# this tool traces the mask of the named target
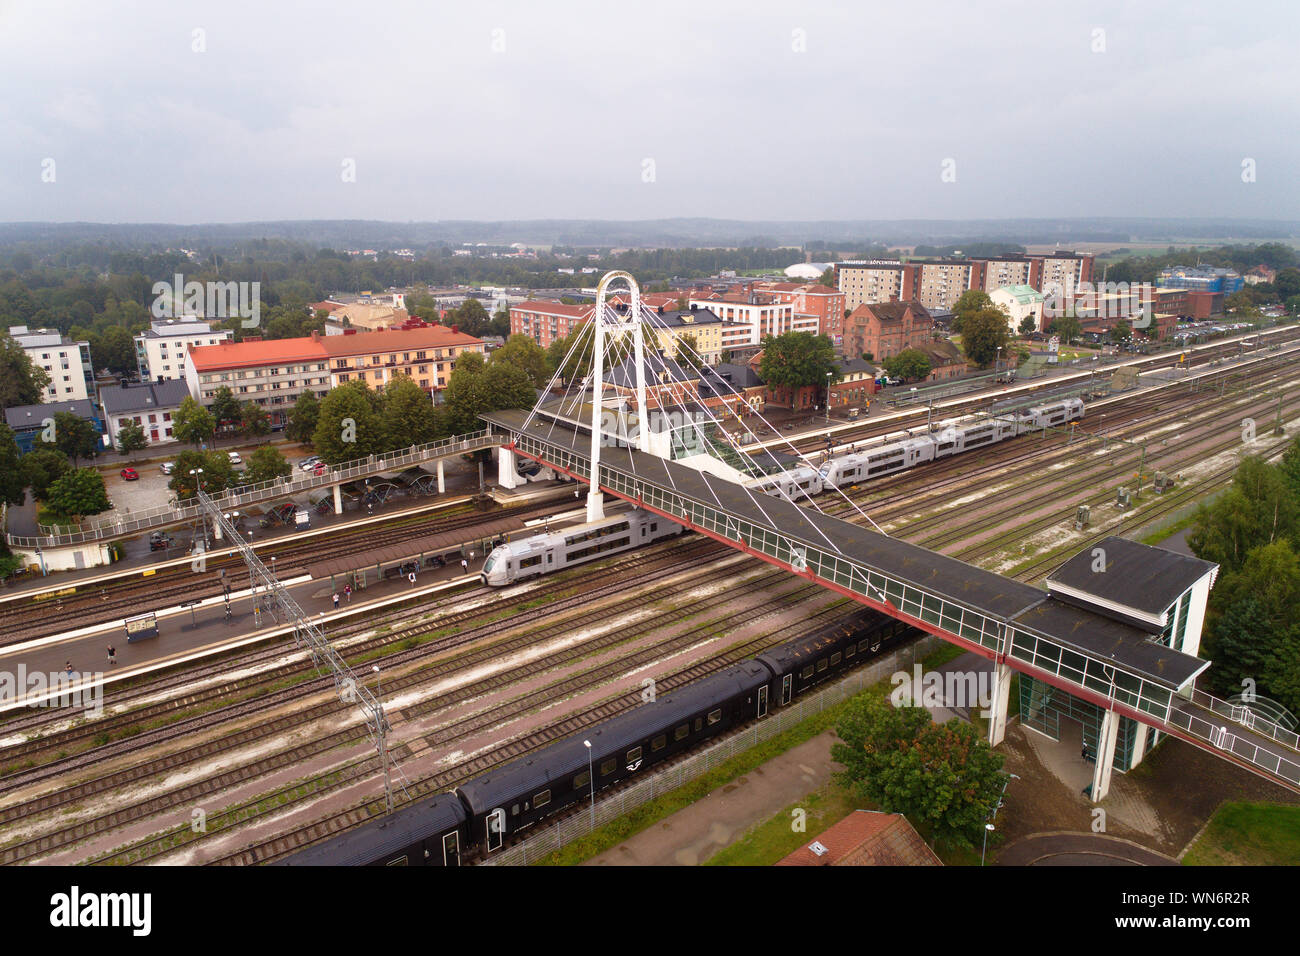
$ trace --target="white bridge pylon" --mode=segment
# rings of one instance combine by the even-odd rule
[[[637,411],[636,448],[641,451],[649,451],[648,413],[646,399],[644,339],[639,288],[633,276],[623,271],[613,271],[604,275],[598,284],[595,311],[592,317],[593,329],[591,453],[591,474],[593,478],[589,485],[586,513],[587,522],[604,519],[603,494],[595,477],[599,475],[600,453],[603,437],[605,351],[610,343],[631,335],[635,368],[635,388]],[[617,283],[625,284],[630,301],[626,310],[620,313],[606,302],[611,286]]]

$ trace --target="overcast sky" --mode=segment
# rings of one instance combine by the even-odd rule
[[[720,218],[807,219],[1117,216],[1300,218],[1300,63],[1294,51],[1300,4],[1225,2],[780,2],[507,0],[464,2],[104,2],[0,1],[0,220],[209,222],[284,219]],[[1242,182],[1244,160],[1253,160],[1255,182]]]

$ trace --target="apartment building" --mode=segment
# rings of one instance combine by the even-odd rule
[[[150,328],[134,337],[139,375],[142,382],[176,380],[183,380],[185,375],[185,355],[190,347],[214,345],[233,340],[234,332],[228,329],[213,329],[210,323],[194,318],[154,321]]]
[[[1032,318],[1035,330],[1043,331],[1047,328],[1044,319],[1044,295],[1026,284],[1018,284],[992,290],[989,294],[994,305],[1000,307],[1007,313],[1009,330],[1013,336],[1017,336],[1022,322],[1027,318]]]
[[[690,304],[693,308],[710,310],[732,328],[723,330],[724,349],[745,346],[757,346],[763,337],[780,335],[790,331],[800,331],[818,334],[818,317],[811,315],[796,315],[793,302],[780,302],[775,295],[754,292],[748,294],[736,293],[716,294],[704,299],[692,299]]]
[[[948,310],[969,289],[991,290],[1008,285],[1028,285],[1041,293],[1051,282],[1070,288],[1092,280],[1093,257],[1088,254],[1062,252],[1038,255],[969,258],[955,257],[932,259],[847,261],[836,264],[837,288],[845,294],[844,309],[853,310],[862,304],[915,300],[928,310]]]
[[[45,329],[29,330],[26,325],[9,326],[9,335],[22,347],[34,364],[48,372],[50,382],[42,397],[42,402],[57,402],[94,400],[96,392],[94,372],[88,342],[68,339],[56,330]]]
[[[589,321],[594,311],[594,304],[572,305],[559,302],[529,300],[510,308],[510,334],[523,334],[532,337],[541,347],[546,348],[555,340],[565,338],[583,323]]]
[[[843,308],[852,311],[864,304],[886,302],[903,298],[904,267],[901,260],[858,260],[835,263],[835,272],[838,290],[844,294]]]
[[[407,376],[423,389],[435,394],[445,388],[457,358],[466,352],[485,354],[486,348],[482,340],[440,325],[407,329],[395,329],[341,336],[314,336],[314,340],[323,347],[328,356],[328,368],[331,388],[349,381],[362,381],[374,389],[382,388],[398,376]]]

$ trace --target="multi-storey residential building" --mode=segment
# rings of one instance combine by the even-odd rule
[[[354,380],[362,381],[373,388],[381,388],[401,374],[409,377],[422,388],[435,394],[445,388],[457,357],[466,352],[485,354],[485,345],[481,340],[439,325],[409,329],[397,329],[352,335],[316,337],[329,356],[330,387]]]
[[[445,387],[457,357],[467,351],[484,353],[483,341],[441,326],[330,336],[314,333],[309,337],[263,341],[249,341],[191,348],[186,358],[186,378],[191,395],[207,405],[222,385],[230,387],[238,401],[255,401],[269,411],[273,425],[282,424],[298,394],[309,389],[322,399],[329,390],[347,381],[362,381],[374,388],[381,388],[398,375],[407,375],[421,387],[435,394]]]
[[[190,347],[212,345],[233,340],[234,333],[227,329],[212,329],[211,323],[192,318],[152,322],[150,329],[134,337],[139,375],[142,382],[152,381],[179,380],[184,378],[185,355]]]
[[[864,304],[889,301],[903,298],[903,263],[899,260],[860,260],[835,263],[836,287],[845,295],[843,308],[851,311]]]
[[[1245,284],[1243,277],[1233,270],[1219,268],[1174,266],[1162,270],[1156,281],[1157,286],[1161,288],[1183,289],[1197,291],[1222,293],[1226,296],[1240,290]]]
[[[656,347],[667,355],[676,357],[679,337],[685,333],[693,337],[700,356],[706,365],[713,365],[719,361],[723,347],[723,330],[728,325],[708,308],[692,308],[685,310],[656,310],[655,331],[657,346],[651,346],[647,339],[647,346]]]
[[[15,406],[5,409],[5,421],[15,434],[15,439],[21,455],[36,449],[52,447],[44,442],[49,436],[48,427],[57,413],[69,413],[89,423],[101,437],[104,432],[104,425],[98,411],[89,399],[49,402],[37,405]]]
[[[1060,252],[1031,257],[1031,273],[1027,284],[1038,291],[1046,293],[1050,288],[1078,288],[1083,282],[1092,283],[1094,258],[1091,254],[1080,254],[1072,252]]]
[[[116,387],[105,388],[101,394],[105,422],[110,440],[116,446],[121,428],[128,421],[133,421],[142,427],[147,442],[151,445],[168,443],[176,440],[173,435],[173,419],[182,402],[189,394],[188,385],[182,376],[158,382],[147,381],[134,385],[123,383]]]
[[[769,335],[776,336],[793,330],[817,334],[817,320],[815,316],[804,315],[796,316],[792,302],[780,302],[772,295],[757,293],[743,294],[730,293],[722,295],[716,294],[708,299],[691,299],[691,307],[708,309],[734,328],[724,331],[725,348],[758,345],[763,337]]]
[[[1034,269],[1035,260],[1025,256],[1002,256],[972,260],[973,269],[971,277],[971,288],[979,289],[991,294],[994,290],[1005,287],[1029,285]]]
[[[555,340],[565,338],[582,324],[590,319],[594,311],[594,304],[572,305],[559,302],[541,301],[526,301],[510,309],[510,334],[526,334],[545,349]]]
[[[909,348],[918,348],[931,342],[933,337],[933,321],[928,311],[918,301],[880,303],[858,306],[846,321],[844,353],[851,356],[870,355],[872,361],[879,362]]]
[[[42,397],[42,402],[57,402],[93,400],[96,394],[94,371],[88,342],[70,340],[57,331],[46,329],[29,330],[26,325],[9,327],[9,334],[23,349],[34,364],[48,372],[50,382]]]
[[[794,294],[794,307],[796,316],[811,316],[816,318],[818,334],[828,335],[837,346],[841,343],[837,337],[842,335],[846,306],[846,299],[844,293],[837,289],[819,284],[801,286]]]

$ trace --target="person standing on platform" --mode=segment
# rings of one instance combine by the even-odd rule
[[[462,557],[461,561],[462,573],[467,574],[468,567],[468,563],[466,559]]]
[[[116,665],[116,653],[114,645],[111,644],[107,646],[108,663],[111,665]]]
[[[333,606],[336,611],[339,607],[340,598],[339,595],[336,591],[332,596]]]

